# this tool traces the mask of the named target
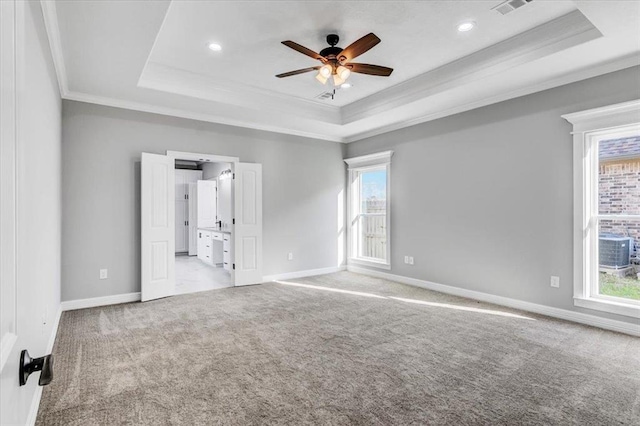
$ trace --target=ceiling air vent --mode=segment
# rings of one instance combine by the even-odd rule
[[[496,6],[491,9],[498,12],[503,15],[505,15],[529,3],[534,0],[508,0]]]
[[[316,96],[315,97],[316,99],[325,100],[329,99],[333,99],[335,93],[333,92],[323,92]]]

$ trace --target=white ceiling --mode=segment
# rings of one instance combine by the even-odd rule
[[[213,1],[67,1],[43,2],[45,18],[64,98],[345,142],[634,65],[640,64],[640,1],[535,1],[505,16],[490,9],[501,1],[350,1],[333,2]],[[338,90],[334,100],[318,100],[315,96],[332,87],[317,83],[312,72],[278,80],[274,74],[317,65],[316,61],[282,45],[281,40],[293,40],[317,52],[327,46],[325,38],[328,33],[339,33],[341,48],[372,31],[383,41],[355,61],[394,67],[394,72],[389,78],[352,74],[352,89]],[[467,33],[457,33],[456,25],[463,20],[475,20],[478,27]],[[206,46],[211,40],[223,45],[223,52],[211,52]]]

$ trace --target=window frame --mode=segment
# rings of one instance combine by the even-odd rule
[[[564,115],[561,117],[573,124],[573,166],[574,188],[573,200],[574,204],[574,306],[612,313],[640,319],[640,301],[615,297],[599,294],[598,279],[598,244],[599,222],[603,216],[609,219],[631,218],[636,219],[636,215],[618,215],[600,214],[599,209],[598,174],[599,160],[597,147],[600,140],[611,139],[640,131],[640,100]]]
[[[391,181],[390,177],[391,173],[391,158],[394,151],[387,151],[343,160],[348,164],[347,201],[347,265],[365,266],[391,270]],[[384,260],[373,258],[357,256],[357,249],[356,244],[360,236],[354,235],[354,223],[362,216],[366,216],[367,214],[360,213],[360,192],[359,179],[358,181],[357,188],[353,187],[356,183],[356,177],[361,173],[374,170],[385,169],[386,175],[386,255]]]

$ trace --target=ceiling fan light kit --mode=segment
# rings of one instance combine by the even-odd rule
[[[370,33],[343,49],[336,46],[339,41],[339,36],[335,34],[329,34],[327,37],[327,42],[330,46],[317,53],[301,45],[289,40],[281,42],[285,45],[299,52],[322,62],[323,66],[302,69],[276,75],[279,78],[287,77],[317,70],[316,79],[324,85],[330,77],[333,77],[333,83],[337,87],[343,84],[348,79],[352,72],[376,76],[381,76],[388,77],[394,69],[376,65],[353,63],[350,61],[371,49],[381,41],[375,34]]]

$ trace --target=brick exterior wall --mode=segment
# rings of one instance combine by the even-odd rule
[[[617,160],[613,159],[601,162],[599,170],[599,209],[601,214],[640,214],[640,157],[632,159]],[[601,221],[600,232],[632,237],[640,247],[640,222]]]

